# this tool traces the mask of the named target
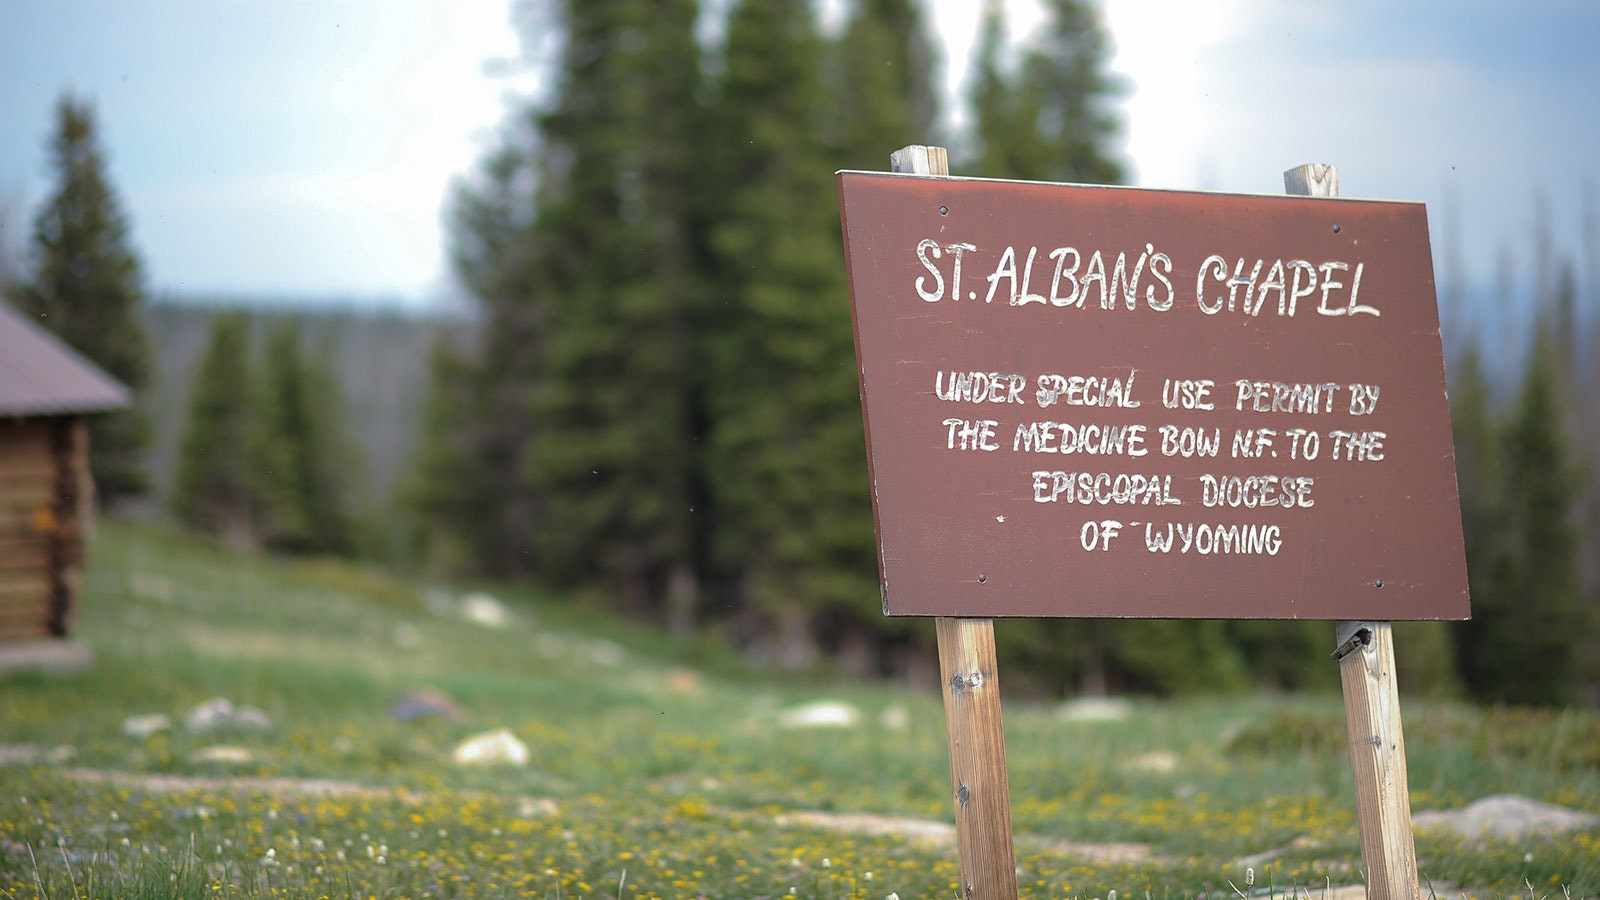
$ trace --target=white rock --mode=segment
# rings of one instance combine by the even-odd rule
[[[613,642],[605,640],[597,640],[590,647],[589,652],[590,658],[595,664],[606,667],[615,667],[619,665],[625,660],[626,652],[621,646]]]
[[[787,729],[829,727],[855,727],[861,718],[861,712],[854,706],[846,702],[834,700],[823,700],[784,710],[779,717],[779,726]]]
[[[1478,800],[1459,810],[1419,812],[1413,815],[1413,825],[1420,829],[1448,829],[1470,838],[1519,839],[1538,832],[1550,833],[1591,828],[1600,823],[1600,816],[1536,801],[1517,795],[1493,795]]]
[[[190,757],[192,762],[202,763],[247,764],[254,760],[253,754],[246,748],[230,745],[216,745],[202,748]]]
[[[460,766],[495,766],[506,765],[520,767],[528,764],[530,757],[529,748],[508,729],[503,728],[470,737],[459,744],[454,750],[453,759]]]
[[[892,731],[905,731],[910,725],[909,713],[905,706],[896,704],[885,708],[880,715],[880,724],[884,729]]]
[[[1135,771],[1146,772],[1158,774],[1171,774],[1177,770],[1180,762],[1178,755],[1172,752],[1154,751],[1133,757],[1127,761],[1127,767]]]
[[[473,592],[460,598],[460,614],[464,620],[490,629],[501,629],[510,624],[511,616],[505,605],[489,594],[481,592]]]
[[[270,731],[273,727],[272,720],[266,712],[258,708],[250,706],[242,706],[235,709],[230,725],[234,730],[245,731]]]
[[[1124,699],[1104,697],[1082,697],[1062,703],[1057,710],[1058,717],[1065,721],[1079,722],[1092,721],[1123,721],[1131,715],[1132,706],[1130,702]]]
[[[192,733],[206,732],[224,727],[231,722],[234,711],[232,702],[226,698],[218,697],[203,702],[191,709],[185,716],[185,729]]]
[[[518,810],[518,816],[525,819],[540,818],[556,814],[559,810],[558,806],[555,801],[548,798],[523,798],[519,801]]]
[[[201,734],[219,731],[263,732],[272,730],[273,724],[268,714],[259,708],[248,706],[235,707],[227,698],[217,697],[203,702],[191,709],[185,716],[185,729],[191,733]]]
[[[131,738],[140,739],[147,739],[153,735],[168,730],[173,726],[169,717],[163,714],[145,714],[131,716],[125,719],[121,727],[123,734]]]

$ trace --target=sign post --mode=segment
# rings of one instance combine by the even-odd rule
[[[1360,839],[1369,900],[1421,900],[1414,842],[1391,622],[1387,621],[1343,621],[1336,623],[1334,656],[1339,662],[1355,791]],[[1337,198],[1338,194],[1337,168],[1324,164],[1308,164],[1284,172],[1286,194]]]
[[[1018,896],[993,620],[986,617],[938,617],[935,624],[946,722],[963,894],[967,900],[999,900]],[[891,169],[898,173],[948,177],[947,151],[941,147],[909,146],[891,154]]]
[[[1417,896],[1388,621],[1468,617],[1465,565],[1426,213],[1420,204],[1283,196],[1250,196],[951,178],[941,149],[909,146],[893,155],[894,173],[840,172],[839,181],[885,614],[936,616],[965,895],[1014,898],[1016,887],[991,622],[997,616],[1326,619],[1344,623],[1340,641],[1358,793],[1372,792],[1376,804],[1361,803],[1362,839],[1372,896],[1410,900]],[[1332,177],[1331,169],[1312,169],[1298,178]]]

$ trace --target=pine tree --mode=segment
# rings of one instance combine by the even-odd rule
[[[20,222],[22,206],[16,195],[7,192],[0,192],[0,300],[16,303],[13,296],[21,291],[23,250],[18,236],[23,232],[18,226]]]
[[[969,101],[973,114],[973,132],[966,141],[969,158],[959,165],[959,173],[994,178],[1028,178],[1032,173],[1010,155],[1010,148],[1018,141],[1034,139],[1033,132],[1018,130],[1018,98],[1003,69],[1008,40],[1004,10],[999,0],[987,0],[983,8],[979,33],[972,54]],[[1038,155],[1030,151],[1029,157]]]
[[[695,155],[700,136],[699,49],[694,37],[695,3],[612,0],[569,4],[561,100],[541,124],[546,153],[567,161],[561,179],[547,182],[536,232],[553,293],[547,322],[545,370],[531,398],[539,424],[529,443],[529,469],[546,507],[537,532],[545,567],[569,582],[599,580],[618,588],[627,607],[643,615],[671,617],[682,630],[690,627],[699,602],[698,533],[703,528],[696,443],[702,434],[703,241],[697,219],[697,191],[706,163]]]
[[[837,119],[832,126],[838,146],[838,165],[846,168],[883,169],[890,152],[908,144],[940,144],[935,128],[939,111],[934,81],[935,56],[918,5],[910,0],[857,0],[847,27],[833,51],[838,61],[831,69],[832,108]]]
[[[425,469],[413,492],[439,531],[450,531],[492,572],[534,575],[559,586],[608,585],[635,611],[690,626],[699,604],[705,518],[697,444],[703,433],[704,228],[698,205],[707,165],[695,156],[701,135],[700,50],[694,38],[695,3],[608,0],[561,5],[556,19],[564,33],[556,92],[548,110],[529,109],[515,120],[477,188],[462,193],[455,228],[457,270],[483,307],[484,325],[474,360],[439,354]]]
[[[88,101],[65,94],[56,105],[56,128],[50,143],[51,165],[57,181],[53,195],[35,219],[32,242],[33,279],[15,293],[21,309],[136,392],[144,386],[149,373],[149,350],[139,313],[143,298],[139,262],[130,244],[129,228],[107,176],[104,156],[97,139],[93,110]],[[90,423],[91,469],[99,501],[109,506],[148,487],[142,455],[148,440],[147,425],[138,410],[95,417]]]
[[[434,547],[442,549],[444,559],[476,571],[506,577],[526,577],[534,571],[532,528],[542,509],[527,470],[527,447],[534,431],[534,412],[528,395],[544,376],[548,325],[554,291],[539,269],[543,258],[533,238],[543,161],[532,115],[515,117],[497,150],[485,164],[479,182],[460,191],[453,208],[452,249],[455,271],[479,304],[482,324],[474,352],[466,356],[445,342],[435,347],[428,419],[417,483],[412,491]]]
[[[730,185],[713,236],[722,283],[710,409],[713,427],[709,457],[720,525],[715,556],[750,609],[776,623],[779,661],[798,665],[812,657],[816,625],[828,616],[854,621],[879,617],[870,508],[851,328],[839,241],[835,189],[819,132],[827,97],[818,69],[821,46],[809,5],[801,0],[754,0],[737,4],[730,15],[719,106],[719,175]]]
[[[187,415],[181,436],[171,506],[176,519],[191,528],[218,535],[234,547],[251,547],[257,542],[256,522],[262,505],[258,469],[262,464],[259,435],[254,418],[256,400],[250,373],[249,320],[244,313],[220,313],[213,321],[207,346],[193,376]]]
[[[434,345],[430,359],[430,380],[422,417],[422,432],[414,465],[402,488],[404,507],[421,522],[418,550],[432,567],[448,575],[492,571],[490,550],[497,535],[485,524],[499,521],[499,505],[507,499],[493,494],[490,479],[499,473],[480,468],[476,462],[483,448],[479,408],[473,386],[479,382],[480,371],[445,337]]]
[[[1468,346],[1457,354],[1450,385],[1451,418],[1468,578],[1474,617],[1480,623],[1508,605],[1496,581],[1496,561],[1504,555],[1506,538],[1502,496],[1504,475],[1494,399],[1477,346]],[[1481,625],[1469,620],[1453,624],[1458,652],[1457,666],[1474,687],[1479,681],[1477,670],[1490,662],[1480,661]]]
[[[255,456],[262,461],[260,528],[267,547],[299,553],[343,554],[351,551],[350,521],[346,507],[349,442],[344,433],[338,385],[326,367],[315,364],[302,353],[300,331],[293,319],[279,322],[267,336],[260,380],[260,425]]]
[[[1473,619],[1460,627],[1462,676],[1469,690],[1479,700],[1523,704],[1559,705],[1570,701],[1577,671],[1576,653],[1591,629],[1580,597],[1579,568],[1580,526],[1575,516],[1580,484],[1572,459],[1560,397],[1556,346],[1547,326],[1540,325],[1518,397],[1497,432],[1496,450],[1502,470],[1495,513],[1501,521],[1495,542],[1469,556],[1469,571],[1473,571]]]
[[[975,53],[972,98],[976,129],[976,155],[967,168],[979,176],[1048,181],[1112,184],[1122,180],[1122,167],[1108,155],[1108,146],[1120,127],[1108,103],[1119,87],[1106,73],[1107,41],[1095,9],[1083,0],[1052,0],[1046,5],[1050,18],[1041,43],[1025,49],[1020,65],[1010,74],[1002,64],[1006,41],[1004,14],[997,0],[988,0]]]

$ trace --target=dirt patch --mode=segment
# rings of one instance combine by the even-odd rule
[[[860,813],[835,814],[810,811],[779,814],[774,821],[778,826],[799,826],[850,834],[874,836],[892,836],[939,846],[955,846],[957,839],[956,828],[951,824],[927,820]]]
[[[774,821],[781,826],[799,826],[850,834],[897,837],[920,843],[944,847],[954,847],[957,843],[957,833],[954,824],[932,820],[885,816],[863,813],[827,813],[811,811],[802,811],[778,815]],[[1018,835],[1017,844],[1028,849],[1100,863],[1140,862],[1154,859],[1148,845],[1129,843],[1092,843],[1056,840],[1030,835]]]
[[[197,776],[155,773],[132,773],[83,768],[63,769],[64,774],[77,781],[137,789],[145,791],[177,793],[191,791],[258,793],[281,796],[388,797],[396,797],[408,803],[421,802],[420,796],[400,788],[378,788],[351,781],[328,779],[248,776]]]

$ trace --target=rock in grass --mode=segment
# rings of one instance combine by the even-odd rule
[[[193,707],[185,716],[185,729],[191,733],[206,733],[224,728],[231,720],[233,713],[233,703],[226,698],[219,697],[207,700]]]
[[[272,731],[273,723],[269,715],[261,709],[251,706],[235,707],[232,727],[234,731],[255,732],[263,732]]]
[[[194,763],[211,763],[231,765],[239,765],[248,764],[254,761],[254,757],[250,750],[242,747],[230,745],[214,745],[202,748],[191,755],[190,761]]]
[[[859,723],[861,716],[859,709],[848,703],[836,700],[820,700],[783,711],[779,717],[779,726],[786,729],[839,727],[854,727]]]
[[[1420,812],[1413,816],[1413,825],[1419,829],[1439,829],[1450,830],[1469,838],[1519,839],[1534,833],[1553,833],[1592,828],[1600,823],[1600,816],[1540,802],[1522,796],[1505,794],[1485,797],[1457,810]]]
[[[554,815],[559,811],[559,807],[553,800],[546,798],[520,798],[518,806],[518,817],[525,819],[541,818]]]
[[[505,605],[491,595],[481,592],[474,592],[461,597],[459,605],[460,616],[467,621],[491,629],[502,629],[510,624],[511,616]]]
[[[879,722],[884,729],[892,731],[904,731],[909,728],[910,722],[909,712],[905,706],[898,704],[894,704],[884,709],[880,715]]]
[[[421,688],[407,692],[398,699],[390,709],[391,718],[400,722],[407,722],[427,718],[437,718],[453,722],[462,720],[464,713],[460,706],[450,697],[442,691],[432,688]]]
[[[272,730],[273,724],[269,716],[258,708],[247,706],[235,707],[228,698],[217,697],[203,702],[191,709],[185,716],[185,728],[189,733],[200,734],[231,731],[236,732],[262,732]]]
[[[1057,710],[1057,714],[1060,719],[1071,722],[1120,721],[1126,720],[1131,714],[1132,706],[1130,702],[1121,698],[1098,697],[1082,697],[1062,703]]]
[[[530,757],[529,748],[508,729],[502,728],[467,738],[454,749],[453,758],[458,766],[506,766],[521,767],[528,764]]]
[[[130,716],[123,721],[121,728],[124,735],[131,738],[142,740],[147,739],[155,734],[168,730],[173,726],[169,717],[163,714],[146,714]]]
[[[588,649],[589,658],[594,664],[610,668],[618,667],[626,660],[626,652],[620,645],[607,640],[601,639],[593,642]]]

